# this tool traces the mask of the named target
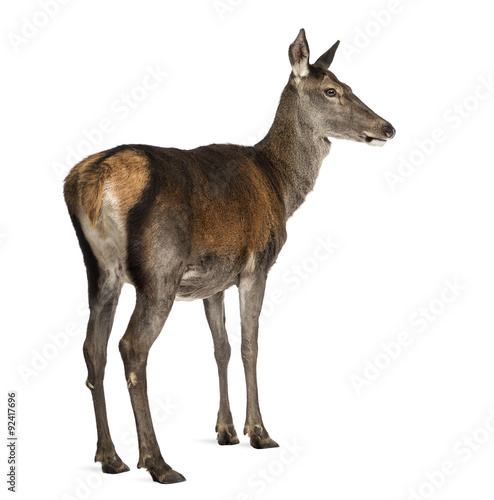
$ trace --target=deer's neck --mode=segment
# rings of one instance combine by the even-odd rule
[[[273,124],[265,138],[255,145],[256,149],[266,156],[269,161],[278,172],[282,180],[285,193],[287,217],[291,216],[296,209],[304,202],[307,195],[313,189],[321,166],[324,159],[329,153],[331,144],[327,138],[318,135],[310,123],[309,118],[304,116],[303,109],[299,102],[299,97],[295,88],[289,83],[283,91]]]

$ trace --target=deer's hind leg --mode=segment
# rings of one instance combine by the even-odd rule
[[[147,392],[147,381],[146,368],[149,350],[161,331],[172,307],[184,269],[180,256],[174,254],[173,250],[168,250],[162,259],[151,260],[152,266],[148,269],[143,261],[139,265],[138,280],[135,284],[136,288],[136,305],[127,329],[119,344],[120,352],[123,360],[128,388],[136,423],[139,448],[139,455],[138,468],[145,467],[151,475],[154,481],[162,483],[174,483],[184,481],[184,477],[169,466],[162,457],[153,426]]]
[[[220,395],[220,403],[216,426],[217,438],[219,445],[229,445],[238,444],[239,442],[234,426],[230,409],[228,391],[227,370],[231,352],[231,348],[228,339],[225,323],[224,292],[222,291],[208,298],[204,299],[204,306],[207,319],[212,333],[214,346],[214,353],[218,368]]]
[[[99,265],[83,233],[79,221],[74,217],[73,222],[80,244],[87,270],[90,317],[88,322],[86,338],[84,343],[83,350],[88,372],[86,384],[91,391],[96,419],[97,433],[97,448],[95,460],[101,462],[103,472],[114,474],[129,471],[128,467],[120,458],[116,452],[110,433],[107,416],[105,396],[103,382],[107,356],[107,346],[123,281],[117,276],[107,274]]]

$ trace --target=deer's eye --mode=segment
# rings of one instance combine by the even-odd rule
[[[337,94],[336,90],[332,88],[331,89],[327,89],[325,92],[326,96],[331,97],[335,97]]]

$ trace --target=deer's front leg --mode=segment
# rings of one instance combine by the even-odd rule
[[[249,434],[251,446],[258,449],[277,447],[277,443],[271,439],[263,423],[259,406],[256,368],[258,351],[258,336],[259,316],[261,311],[266,281],[266,274],[257,273],[252,275],[241,277],[239,285],[240,305],[242,340],[241,351],[246,380],[247,392],[247,410],[244,434]]]
[[[224,292],[222,291],[204,300],[204,304],[206,316],[212,333],[214,345],[214,353],[217,364],[219,377],[220,397],[220,405],[216,424],[217,440],[220,445],[231,445],[238,444],[239,442],[234,426],[230,409],[228,393],[228,385],[227,372],[231,351],[225,326]]]

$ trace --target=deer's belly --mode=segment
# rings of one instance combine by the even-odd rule
[[[214,264],[209,262],[209,265],[193,265],[188,267],[181,280],[176,298],[176,300],[188,301],[207,298],[237,283],[238,281],[238,272],[234,272],[236,266],[232,263],[218,262]]]

